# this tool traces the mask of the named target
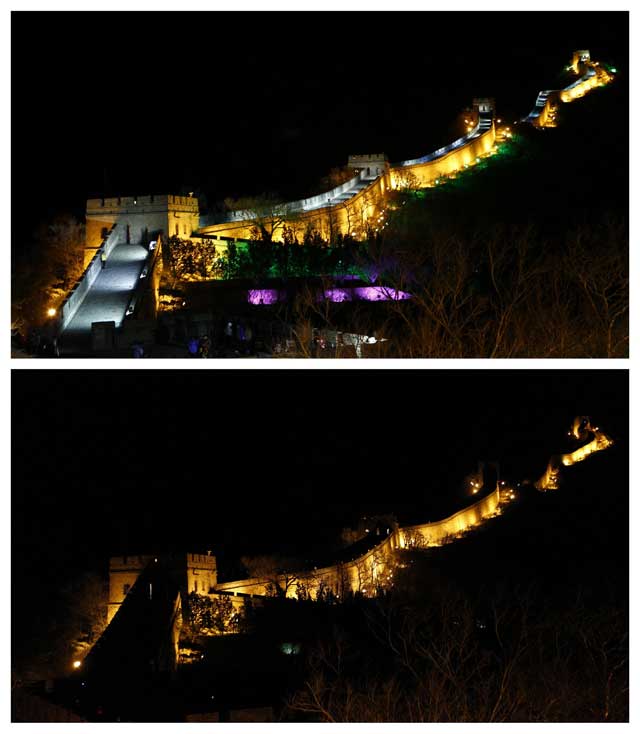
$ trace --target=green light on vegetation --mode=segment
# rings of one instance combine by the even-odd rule
[[[610,70],[612,73],[616,73],[617,71],[617,69],[613,67],[611,67]]]

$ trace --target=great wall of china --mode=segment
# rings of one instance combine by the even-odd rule
[[[59,332],[88,334],[94,322],[113,322],[118,329],[128,320],[155,314],[157,309],[161,263],[160,253],[162,238],[174,235],[210,243],[220,255],[225,253],[229,242],[246,242],[251,239],[256,223],[268,221],[272,241],[281,241],[285,226],[300,240],[309,228],[330,242],[339,234],[361,238],[366,231],[383,229],[386,223],[388,192],[405,188],[430,188],[496,154],[498,147],[512,136],[511,128],[495,117],[493,98],[473,99],[473,115],[466,120],[467,133],[451,143],[423,156],[391,164],[383,153],[349,156],[348,166],[355,172],[351,179],[328,191],[301,200],[270,205],[265,209],[232,211],[217,219],[200,216],[197,199],[191,196],[153,195],[92,199],[87,200],[86,217],[87,235],[84,272],[55,313]],[[615,69],[606,70],[599,62],[592,62],[588,50],[575,51],[569,68],[580,77],[564,89],[540,91],[533,112],[520,120],[538,128],[555,127],[558,103],[569,103],[595,88],[613,82]],[[110,279],[100,272],[103,254],[109,263]]]
[[[498,478],[495,488],[479,500],[448,517],[437,521],[402,527],[388,527],[379,542],[374,535],[364,551],[358,543],[354,544],[352,557],[324,567],[246,578],[218,583],[216,557],[210,554],[186,554],[184,592],[207,595],[210,599],[230,599],[235,609],[241,610],[249,600],[273,595],[277,592],[289,598],[298,598],[302,592],[308,598],[318,598],[320,590],[330,590],[337,598],[350,593],[375,594],[377,589],[391,586],[399,552],[439,546],[452,542],[479,527],[488,520],[501,514],[501,506],[514,498],[514,488]],[[591,439],[573,452],[552,456],[544,473],[533,485],[540,491],[558,490],[562,467],[569,467],[614,445],[613,439],[592,423],[588,417],[579,416],[574,421],[568,435],[579,441]],[[110,564],[110,588],[108,620],[113,619],[125,598],[144,570],[155,558],[148,556],[112,557]],[[472,495],[483,489],[481,480],[469,482]]]
[[[353,179],[331,190],[310,198],[286,203],[273,207],[268,214],[279,223],[274,227],[273,238],[278,240],[285,225],[300,233],[310,227],[327,236],[337,231],[359,235],[367,224],[383,224],[385,215],[385,200],[387,192],[407,187],[426,188],[436,185],[442,180],[474,165],[497,152],[496,142],[511,137],[511,128],[495,117],[495,104],[492,98],[473,99],[473,117],[465,121],[468,126],[466,134],[453,142],[421,157],[390,164],[384,154],[349,156],[348,166],[358,172]],[[591,62],[589,50],[574,51],[570,68],[581,77],[564,89],[540,91],[534,109],[523,121],[540,128],[554,127],[558,102],[570,103],[596,87],[609,83],[614,77],[596,62]],[[201,221],[197,235],[249,239],[260,213],[242,210],[228,213],[221,222]]]

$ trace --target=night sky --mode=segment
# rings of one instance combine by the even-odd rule
[[[576,48],[589,48],[594,58],[628,68],[628,14],[599,12],[306,12],[285,14],[248,12],[52,12],[12,12],[12,142],[13,214],[22,226],[13,229],[17,241],[27,236],[28,224],[63,208],[82,215],[87,196],[195,191],[211,205],[227,196],[249,195],[267,190],[292,198],[317,185],[332,167],[345,165],[348,153],[385,151],[393,161],[427,153],[460,133],[458,114],[477,96],[495,96],[500,114],[514,119],[529,112],[540,89],[552,85]]]
[[[368,512],[395,512],[401,518],[425,521],[456,510],[466,501],[460,483],[480,459],[500,459],[504,474],[519,479],[541,475],[551,454],[572,449],[565,436],[574,415],[587,414],[616,439],[619,480],[610,488],[620,513],[627,513],[626,469],[628,393],[626,371],[290,370],[123,371],[23,370],[12,373],[12,534],[18,564],[45,555],[59,559],[61,566],[103,566],[111,553],[170,549],[213,550],[233,556],[254,552],[306,552],[335,541],[340,528]]]

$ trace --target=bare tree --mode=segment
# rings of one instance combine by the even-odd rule
[[[274,194],[270,193],[265,193],[259,196],[235,199],[227,198],[224,202],[227,209],[231,210],[235,217],[252,222],[252,238],[258,240],[269,243],[273,241],[277,231],[287,222],[293,211]]]
[[[559,612],[535,613],[535,593],[531,589],[495,598],[481,609],[463,597],[449,590],[429,607],[418,607],[408,599],[383,597],[363,608],[367,640],[355,639],[344,629],[335,629],[332,637],[323,639],[309,652],[307,680],[289,700],[286,715],[292,719],[301,714],[321,722],[473,722],[626,721],[628,716],[628,653],[626,619],[622,614],[605,607],[590,612],[578,600]]]
[[[270,596],[288,597],[288,593],[301,579],[300,571],[294,570],[299,564],[297,559],[276,555],[261,555],[259,556],[244,556],[240,558],[242,563],[251,577],[263,580]]]

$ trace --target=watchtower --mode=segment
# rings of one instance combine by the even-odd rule
[[[118,556],[110,558],[108,615],[106,621],[110,622],[122,603],[127,594],[133,586],[144,569],[151,563],[162,563],[184,597],[193,592],[206,595],[217,585],[217,565],[216,558],[209,550],[206,554],[188,553],[167,554],[160,557],[151,555]]]
[[[86,238],[85,261],[89,261],[102,241],[105,234],[114,224],[118,225],[117,229],[118,243],[147,245],[149,241],[161,233],[169,237],[175,235],[187,239],[199,226],[199,209],[197,197],[165,194],[161,195],[127,196],[89,199],[86,206]]]
[[[575,73],[579,73],[579,68],[580,64],[590,63],[590,50],[577,50],[573,52],[572,61],[571,65]]]
[[[385,173],[389,165],[388,158],[385,153],[376,153],[374,154],[363,154],[349,155],[347,167],[362,171],[362,178],[372,180]]]
[[[122,602],[127,594],[133,586],[144,569],[152,562],[154,557],[149,555],[136,555],[132,556],[119,556],[110,558],[109,569],[109,593],[107,615],[107,622],[109,623],[118,610]]]
[[[495,98],[473,98],[473,108],[480,114],[492,114],[495,110]]]

